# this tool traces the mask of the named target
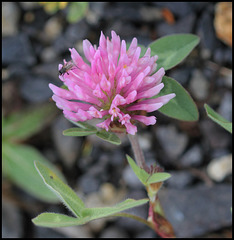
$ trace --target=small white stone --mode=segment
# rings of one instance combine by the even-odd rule
[[[210,178],[218,182],[222,181],[225,177],[232,173],[232,154],[224,156],[223,157],[214,159],[211,161],[207,167],[207,172]]]

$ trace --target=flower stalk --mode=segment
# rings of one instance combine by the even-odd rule
[[[130,140],[131,145],[134,155],[136,161],[138,166],[143,169],[147,172],[149,173],[150,170],[148,166],[146,165],[145,160],[142,149],[140,147],[137,137],[137,135],[132,135],[128,134],[129,142]]]
[[[175,236],[173,228],[169,221],[166,219],[162,208],[157,194],[163,183],[164,182],[155,182],[157,183],[152,183],[147,185],[146,188],[149,199],[149,208],[148,219],[144,221],[140,220],[142,222],[150,227],[159,235],[163,238],[175,238]],[[152,174],[156,172],[160,172],[163,170],[159,167],[153,167],[149,168],[146,164],[142,149],[141,148],[138,141],[137,136],[138,135],[132,135],[128,134],[128,137],[131,144],[136,162],[138,166],[146,171],[147,173]],[[140,219],[135,219],[138,220]]]

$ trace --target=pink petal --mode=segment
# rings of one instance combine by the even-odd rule
[[[133,64],[137,64],[137,62],[140,56],[141,50],[141,48],[139,47],[137,47],[133,56],[132,61]]]
[[[129,56],[132,56],[136,50],[137,46],[137,39],[135,38],[134,37],[131,43],[127,52]]]
[[[136,135],[135,134],[137,131],[137,127],[130,123],[126,123],[125,125],[126,129],[127,132],[132,135]]]
[[[93,95],[99,98],[103,99],[105,96],[105,95],[102,91],[99,84],[97,84],[95,90],[93,90]]]
[[[92,119],[92,116],[88,113],[87,112],[80,109],[79,109],[77,113],[74,113],[67,110],[64,110],[63,112],[66,118],[67,118],[73,121],[84,121]]]
[[[106,48],[106,39],[102,31],[101,32],[101,33],[99,41],[99,47],[100,47],[104,49]]]
[[[170,100],[176,96],[176,94],[174,93],[170,93],[172,94],[169,94],[162,96],[152,99],[146,100],[144,102],[149,104],[153,103],[157,103],[161,102],[163,105],[167,104]]]
[[[104,122],[96,124],[97,127],[104,128],[107,132],[109,130],[109,126],[111,122],[111,119],[109,118],[104,121]]]
[[[152,112],[157,110],[164,105],[162,104],[164,103],[159,102],[161,103],[143,104],[145,103],[142,103],[146,101],[142,101],[142,102],[135,104],[127,108],[128,111],[143,110],[148,112]]]
[[[165,74],[165,72],[164,68],[161,68],[153,75],[152,76],[154,79],[152,83],[152,84],[156,85],[160,83],[162,79],[162,78]]]
[[[138,115],[133,115],[132,118],[133,119],[137,120],[145,124],[146,125],[154,125],[156,122],[156,117],[154,116],[146,117],[148,116]]]
[[[100,103],[99,102],[99,101],[93,97],[92,96],[91,94],[87,93],[87,91],[84,91],[86,90],[82,88],[77,85],[74,86],[75,92],[76,94],[79,99],[86,102],[96,104]]]
[[[91,105],[83,103],[77,102],[75,102],[69,101],[58,96],[54,95],[53,94],[52,98],[56,103],[57,107],[64,110],[66,109],[67,110],[76,112],[80,109],[87,110]]]
[[[110,82],[109,82],[104,74],[103,73],[101,80],[100,85],[103,90],[107,92],[109,92],[111,87],[111,86]]]
[[[108,111],[98,111],[95,107],[91,106],[87,112],[93,117],[96,118],[101,118],[105,115],[108,114]]]
[[[158,93],[159,95],[159,93],[164,86],[163,82],[162,84],[161,82],[160,84],[154,87],[147,90],[141,92],[137,94],[137,99],[144,98],[150,98],[157,95]]]
[[[75,49],[76,48],[71,48],[69,49],[71,53],[71,57],[75,65],[79,67],[81,69],[85,71],[89,71],[90,70],[90,66],[84,62],[82,58],[79,54]]]
[[[92,46],[90,42],[89,42],[87,39],[83,41],[83,48],[84,54],[86,58],[89,62],[92,62],[93,57],[91,53],[91,48]]]
[[[112,104],[116,106],[122,105],[126,103],[126,101],[124,97],[118,94],[117,94],[114,99],[113,98]]]
[[[126,98],[126,103],[128,104],[134,102],[136,100],[137,92],[136,90],[132,90],[134,91],[130,92]]]
[[[111,31],[112,39],[113,47],[114,45],[113,52],[113,57],[112,59],[114,64],[117,65],[117,63],[120,51],[120,37],[113,31]]]
[[[109,110],[109,114],[111,115],[111,121],[113,121],[116,116],[117,118],[120,114],[121,117],[123,115],[119,112],[121,112],[119,108],[115,105],[114,106],[113,102]]]
[[[123,114],[120,118],[119,120],[121,123],[123,125],[127,123],[129,123],[131,118],[129,114]]]
[[[121,45],[120,56],[127,54],[126,53],[126,42],[123,40],[122,39]]]
[[[49,86],[51,90],[52,90],[54,94],[62,98],[69,100],[73,99],[77,99],[76,95],[70,91],[69,91],[65,89],[60,88],[50,83]]]

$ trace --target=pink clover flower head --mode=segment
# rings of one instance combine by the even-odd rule
[[[107,131],[120,132],[126,132],[133,135],[137,132],[136,121],[140,122],[146,125],[152,125],[156,123],[156,116],[146,116],[146,112],[152,112],[159,109],[171,99],[175,97],[174,93],[150,99],[159,93],[164,86],[161,82],[165,72],[163,68],[156,71],[157,66],[156,62],[157,56],[150,56],[150,48],[148,48],[144,56],[140,58],[141,48],[137,46],[137,39],[133,38],[129,48],[126,48],[126,42],[119,37],[114,31],[111,31],[112,39],[106,38],[102,32],[100,38],[98,47],[94,46],[87,40],[83,40],[83,46],[84,54],[89,63],[86,63],[74,48],[70,49],[72,61],[68,62],[64,61],[64,65],[59,64],[60,79],[68,89],[63,89],[51,84],[48,84],[54,94],[52,98],[56,103],[57,107],[63,110],[65,117],[73,121],[85,121],[95,118],[104,120],[95,126],[103,128]]]

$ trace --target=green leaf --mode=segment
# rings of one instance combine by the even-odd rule
[[[147,184],[157,183],[158,182],[162,182],[170,178],[172,176],[168,173],[162,172],[158,172],[156,173],[155,173],[149,177],[148,181],[147,179]]]
[[[104,130],[101,130],[97,132],[96,135],[97,137],[101,138],[101,139],[113,144],[118,145],[122,144],[121,143],[121,141],[117,135],[111,132],[108,132]]]
[[[149,174],[143,169],[136,165],[135,161],[129,156],[127,155],[126,154],[128,162],[134,172],[138,178],[142,183],[143,185],[147,185],[147,180],[150,176],[150,174]]]
[[[41,155],[39,151],[34,148],[30,146],[13,144],[3,141],[2,146],[2,164],[3,174],[7,177],[17,185],[30,194],[39,199],[44,201],[51,202],[58,202],[57,197],[46,187],[41,178],[37,172],[34,166],[34,160],[42,163],[50,167],[54,171],[62,178],[64,178],[60,172]]]
[[[85,136],[95,134],[97,131],[97,129],[93,130],[80,128],[69,128],[71,129],[67,129],[63,131],[63,135],[68,136]]]
[[[215,122],[225,129],[231,133],[232,133],[232,123],[228,121],[219,114],[212,109],[212,108],[208,106],[210,105],[204,104],[204,106],[206,110],[208,117],[212,119]]]
[[[34,134],[38,132],[54,117],[55,113],[55,109],[54,105],[50,104],[47,104],[47,105],[35,107],[32,109],[27,109],[27,110],[23,112],[19,112],[11,114],[10,116],[4,119],[3,138],[7,138],[11,141],[21,141],[26,139],[30,137]]]
[[[94,208],[84,208],[82,211],[82,216],[84,216],[80,218],[76,218],[68,216],[62,214],[52,213],[43,213],[37,216],[36,218],[32,219],[33,223],[39,226],[48,227],[65,227],[78,225],[82,225],[90,221],[101,218],[113,216],[118,213],[131,208],[137,207],[146,203],[150,200],[146,199],[136,200],[132,199],[128,199],[112,207]]]
[[[81,128],[86,129],[93,130],[93,131],[97,130],[96,127],[92,126],[94,125],[89,124],[86,122],[80,122],[82,121],[75,122],[71,120],[67,119],[68,120],[75,125]]]
[[[74,226],[83,224],[87,222],[87,218],[76,218],[61,214],[53,213],[43,213],[32,219],[32,221],[35,225],[43,227],[63,227]]]
[[[127,157],[128,162],[134,172],[140,181],[146,186],[149,184],[158,182],[162,182],[166,180],[172,176],[168,173],[162,172],[155,173],[151,175],[149,174],[143,169],[138,166],[137,166],[135,162],[130,156],[126,155]]]
[[[164,87],[160,92],[159,94],[152,98],[157,98],[157,97],[171,93],[175,93],[176,97],[172,99],[165,105],[159,109],[160,112],[170,117],[181,120],[186,121],[197,121],[199,116],[198,110],[196,105],[188,92],[175,80],[169,77],[164,76],[162,82],[164,83]]]
[[[79,127],[80,128],[71,128],[63,131],[63,135],[68,136],[85,136],[95,134],[97,132],[97,128],[92,125],[91,125],[86,122],[79,122],[81,121],[75,122],[73,121],[68,119],[70,122]]]
[[[200,40],[198,36],[191,34],[174,34],[172,35],[166,36],[159,39],[151,43],[149,46],[151,49],[151,55],[158,55],[158,61],[157,59],[158,69],[162,67],[166,70],[167,70],[175,66],[188,56],[189,54],[199,42]]]
[[[82,214],[82,216],[91,218],[88,220],[90,221],[96,219],[110,216],[128,209],[136,207],[144,204],[148,202],[150,200],[148,199],[135,200],[133,199],[128,199],[112,207],[94,208],[87,208],[83,209]]]
[[[85,15],[88,9],[88,2],[71,2],[68,8],[68,13],[67,18],[68,22],[73,23],[77,22],[82,19]]]
[[[83,202],[70,187],[63,182],[54,172],[39,162],[35,162],[35,166],[38,172],[42,178],[47,187],[55,193],[60,199],[72,212],[75,216],[79,217],[81,216],[81,212],[82,210],[85,206]]]

